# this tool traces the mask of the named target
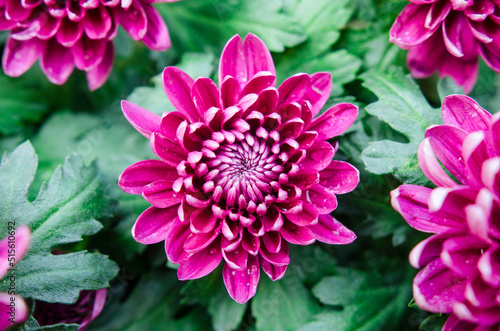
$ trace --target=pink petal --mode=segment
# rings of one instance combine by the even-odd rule
[[[245,85],[240,95],[245,95],[255,93],[253,94],[258,94],[267,88],[275,86],[276,77],[269,72],[264,71],[262,72],[257,72]]]
[[[270,279],[274,281],[277,280],[282,279],[284,276],[288,266],[287,265],[283,266],[277,266],[270,263],[264,259],[260,257],[260,264],[265,273],[269,276]]]
[[[492,116],[489,132],[487,133],[488,145],[490,149],[490,153],[493,155],[500,156],[500,144],[496,143],[496,142],[500,141],[500,113],[498,113]]]
[[[325,141],[317,140],[307,151],[306,158],[298,165],[302,168],[310,168],[314,170],[319,172],[326,168],[331,162],[333,158],[335,153],[334,149],[331,144]]]
[[[456,222],[459,222],[465,224],[465,207],[468,205],[473,204],[477,194],[477,190],[472,190],[466,186],[456,186],[451,188],[438,187],[431,192],[428,202],[428,208],[430,213],[438,214],[447,219],[452,219]]]
[[[481,274],[483,280],[490,285],[494,287],[500,286],[500,246],[493,246],[486,250],[480,258],[477,266]]]
[[[178,140],[176,132],[179,126],[182,122],[186,120],[186,117],[182,113],[177,111],[169,112],[164,113],[161,119],[160,127],[160,131],[162,135],[173,141]]]
[[[254,255],[254,256],[258,254],[260,249],[260,242],[259,238],[250,233],[246,228],[244,229],[242,238],[241,245],[249,254]]]
[[[63,19],[61,26],[56,35],[57,41],[62,45],[66,47],[72,47],[79,40],[83,33],[83,28],[81,24],[73,22],[67,19]]]
[[[222,250],[223,257],[226,261],[226,265],[232,269],[241,271],[242,270],[247,270],[248,262],[249,255],[247,251],[243,249],[241,245],[234,250],[228,251]],[[253,258],[252,254],[250,256]]]
[[[446,49],[454,56],[458,58],[462,58],[466,61],[476,60],[477,54],[477,44],[465,17],[462,14],[454,13],[448,16],[443,25],[443,38]]]
[[[57,43],[53,38],[47,45],[44,53],[41,58],[40,65],[42,70],[45,74],[50,82],[54,84],[61,85],[65,83],[71,74],[74,69],[73,58],[71,51]]]
[[[436,30],[439,26],[438,24],[431,28],[427,28],[424,24],[428,15],[431,6],[425,5],[408,4],[399,15],[396,19],[389,32],[390,38],[390,42],[397,44],[400,47],[404,49],[409,49],[410,47],[421,43],[428,39]]]
[[[112,26],[112,19],[108,10],[105,6],[100,6],[98,7],[87,11],[84,18],[81,22],[85,31],[86,36],[90,39],[102,39],[106,37]]]
[[[475,273],[474,275],[470,277],[466,287],[465,294],[466,299],[475,307],[484,308],[488,308],[492,307],[496,305],[496,291],[490,286],[483,281],[480,274]]]
[[[420,268],[435,260],[436,259],[440,258],[442,250],[443,244],[446,240],[453,237],[457,235],[456,233],[452,232],[445,233],[434,235],[422,241],[417,245],[413,248],[409,256],[409,260],[411,265],[415,268]]]
[[[263,245],[260,246],[260,250],[259,252],[262,258],[263,258],[270,263],[274,265],[280,266],[284,266],[290,264],[289,249],[288,245],[286,242],[282,242],[281,249],[278,253],[273,253],[269,252],[265,246]]]
[[[294,75],[287,79],[280,85],[278,89],[279,95],[279,104],[290,102],[295,102],[303,99],[304,96],[310,85],[311,80],[310,76],[304,73],[300,73]]]
[[[267,71],[275,76],[275,70],[271,55],[264,43],[259,38],[252,34],[248,34],[243,43],[239,35],[236,35],[230,39],[222,51],[219,68],[219,82],[223,82],[227,76],[234,77],[238,82],[241,90],[250,78],[251,79],[257,72],[263,71]]]
[[[15,229],[10,226],[8,228],[9,237],[8,235],[0,241],[0,278],[3,278],[7,273],[9,268],[11,268],[21,260],[27,252],[30,245],[31,237],[31,233],[30,228],[25,225],[21,225],[19,228]],[[10,244],[14,244],[15,248],[14,253],[9,245]],[[12,255],[8,255],[9,252]]]
[[[484,132],[478,131],[471,134],[464,140],[463,145],[463,155],[466,165],[468,175],[467,179],[469,183],[481,186],[482,184],[481,175],[483,164],[489,157],[488,155]]]
[[[275,231],[269,231],[271,232],[266,232],[261,238],[261,240],[264,244],[267,250],[272,253],[276,253],[280,251],[281,247],[281,236],[279,232]]]
[[[264,115],[268,115],[273,113],[276,109],[278,103],[279,97],[278,92],[276,88],[271,88],[271,87],[264,90],[259,94],[257,99],[247,111],[249,114],[251,110],[256,110]]]
[[[442,111],[443,119],[445,124],[458,127],[467,132],[472,132],[480,130],[485,131],[488,129],[491,118],[491,114],[478,105],[476,101],[469,97],[464,95],[452,95],[447,97],[443,100]]]
[[[163,162],[158,160],[143,160],[130,166],[120,175],[118,184],[125,192],[135,194],[142,194],[143,187],[152,183],[153,182],[161,179],[174,181],[179,177],[175,168],[167,165]]]
[[[326,188],[336,194],[342,194],[350,192],[355,189],[359,182],[360,181],[359,172],[355,167],[350,164],[346,162],[333,160],[325,169],[320,172],[320,179],[319,183]]]
[[[37,33],[37,37],[42,40],[47,40],[53,37],[58,31],[62,23],[62,19],[57,18],[53,17],[47,13],[44,14],[46,15],[40,15],[41,21],[40,28]]]
[[[132,229],[132,235],[136,241],[145,244],[154,244],[166,239],[172,225],[177,218],[177,211],[179,207],[178,205],[164,209],[153,207],[146,209],[137,219]]]
[[[171,166],[176,167],[182,161],[186,160],[187,156],[184,150],[182,150],[178,143],[176,143],[168,139],[157,132],[154,132],[151,137],[151,145],[153,152],[163,160],[167,164]]]
[[[179,280],[183,280],[194,279],[200,278],[212,272],[220,263],[222,259],[222,254],[220,246],[220,240],[215,240],[212,244],[200,252],[189,256],[186,260],[181,263],[177,272]]]
[[[219,92],[216,85],[210,78],[199,77],[193,84],[191,88],[191,96],[199,114],[204,114],[208,109],[212,107],[221,108],[219,100]]]
[[[458,185],[454,180],[450,178],[446,172],[443,169],[441,165],[437,160],[435,156],[429,141],[429,138],[426,138],[419,146],[417,155],[419,164],[421,168],[424,173],[432,182],[438,186],[449,187],[453,186]]]
[[[453,312],[458,318],[476,323],[479,323],[487,325],[494,325],[500,322],[500,306],[496,305],[492,307],[488,308],[478,308],[471,305],[467,303],[457,302],[453,307]]]
[[[279,230],[283,224],[283,219],[281,213],[276,206],[272,205],[267,209],[267,210],[265,215],[262,217],[262,221],[264,228],[266,232],[271,231],[279,231]]]
[[[149,139],[151,138],[151,134],[155,132],[159,131],[160,123],[160,117],[154,113],[150,112],[139,106],[125,100],[122,100],[121,105],[124,116],[135,129],[144,136]]]
[[[176,205],[180,204],[183,198],[184,194],[182,193],[175,192],[172,187],[173,187],[174,181],[170,180],[157,180],[143,187],[143,191],[142,194],[145,200],[149,202],[154,206],[160,208],[167,208]]]
[[[149,5],[143,2],[142,5],[145,13],[147,17],[147,26],[146,33],[141,40],[149,48],[156,51],[164,51],[171,47],[171,42],[168,30],[166,25],[163,19],[156,9]]]
[[[497,156],[488,160],[483,163],[481,171],[481,179],[483,184],[492,192],[500,192],[500,157]]]
[[[429,76],[441,67],[443,61],[444,61],[453,56],[447,52],[443,44],[441,30],[437,30],[431,37],[419,44],[414,46],[408,51],[406,61],[409,69],[413,77],[418,78],[424,78]]]
[[[29,315],[29,308],[23,298],[17,295],[10,295],[6,293],[0,293],[0,316],[4,316],[0,320],[0,330],[6,330],[15,324],[25,322]],[[15,303],[15,312],[14,316],[10,316],[11,309],[10,311],[12,301]],[[8,321],[11,317],[14,321],[14,323]]]
[[[321,185],[317,184],[310,188],[307,192],[308,199],[313,203],[320,214],[328,214],[337,208],[338,202],[336,197],[334,193],[330,190]]]
[[[18,0],[7,0],[5,8],[5,17],[9,19],[10,20],[18,21],[18,22],[22,21],[26,19],[30,16],[32,11],[24,8]]]
[[[332,244],[336,245],[341,244],[350,244],[357,238],[353,231],[350,230],[329,214],[319,215],[319,220],[318,224],[308,227],[316,236],[317,240],[328,244]]]
[[[473,5],[473,3],[472,1],[464,0],[450,0],[450,1],[452,5],[452,9],[456,11],[461,11]]]
[[[471,323],[465,321],[459,320],[455,314],[451,314],[444,325],[442,331],[472,331],[470,330],[479,331],[488,331],[486,330],[477,330],[475,325]],[[490,331],[494,331],[496,330],[492,330]]]
[[[240,93],[238,81],[234,78],[230,76],[225,76],[224,80],[220,84],[220,101],[223,109],[233,106],[238,102]]]
[[[295,224],[288,221],[285,221],[283,226],[279,232],[288,243],[299,245],[310,245],[316,241],[316,236],[314,232],[308,227],[304,226],[298,226]]]
[[[424,26],[429,29],[434,29],[438,27],[447,17],[451,10],[451,4],[447,1],[437,1],[432,4],[428,12],[426,17]]]
[[[184,243],[183,247],[186,252],[190,254],[194,254],[200,252],[214,242],[219,236],[220,231],[220,227],[210,232],[206,233],[197,233],[199,234],[192,233],[189,235]]]
[[[180,263],[186,260],[190,255],[185,251],[183,247],[185,242],[187,238],[191,233],[188,223],[183,223],[178,219],[174,219],[174,220],[166,234],[165,243],[165,250],[168,258],[171,262],[176,263]]]
[[[82,36],[78,41],[71,49],[73,56],[75,65],[78,69],[83,70],[90,70],[96,67],[104,58],[107,47],[107,43],[104,39],[92,40],[86,37],[87,36]]]
[[[191,89],[194,83],[193,79],[181,70],[175,67],[167,67],[163,72],[163,87],[167,96],[177,110],[181,112],[189,118],[192,122],[196,122],[199,120],[200,116],[191,97]]]
[[[248,265],[246,269],[240,270],[236,270],[229,267],[226,263],[223,268],[223,275],[224,283],[230,296],[238,303],[244,303],[251,299],[255,295],[260,275],[260,271],[258,258],[253,256],[248,256]]]
[[[479,49],[479,51],[483,59],[488,66],[497,72],[500,72],[500,55],[497,55],[496,50],[496,45],[493,45],[493,42],[489,44],[480,44]]]
[[[464,224],[444,217],[438,213],[429,213],[428,202],[432,190],[428,188],[414,185],[402,185],[391,192],[391,203],[394,209],[399,212],[408,223],[411,226],[419,231],[431,233],[443,233],[452,230],[460,230],[464,228]]]
[[[474,21],[484,21],[487,17],[495,12],[495,3],[490,1],[480,0],[475,0],[473,5],[465,9],[464,14],[470,19]]]
[[[425,136],[429,141],[434,152],[437,157],[448,171],[463,184],[467,183],[466,177],[467,177],[465,169],[465,162],[462,156],[462,144],[467,135],[467,132],[455,127],[447,125],[441,125],[437,126],[433,126],[427,129]]]
[[[305,94],[304,99],[310,101],[312,108],[312,116],[315,117],[326,103],[330,95],[332,87],[332,83],[331,74],[327,72],[319,72],[311,75],[310,78],[311,78],[310,85]]]
[[[310,202],[306,201],[302,201],[302,210],[298,213],[293,213],[285,212],[286,218],[296,225],[300,227],[306,226],[313,225],[317,223],[319,213],[314,205]]]
[[[442,79],[442,77],[449,76],[453,78],[457,84],[464,87],[464,92],[469,94],[475,84],[477,80],[478,74],[478,63],[477,58],[474,54],[470,60],[465,59],[465,57],[459,58],[453,56],[449,54],[448,55],[444,54],[439,69],[439,75]]]
[[[106,48],[105,52],[104,57],[99,64],[90,70],[86,71],[86,76],[88,84],[90,90],[93,91],[101,87],[105,83],[109,76],[111,72],[112,67],[114,58],[114,50],[113,43],[109,40],[106,44]]]
[[[18,77],[27,71],[45,51],[45,42],[41,41],[36,38],[25,41],[19,41],[8,37],[2,58],[2,65],[4,73],[12,77]]]
[[[190,215],[190,228],[193,233],[206,233],[211,232],[214,228],[217,222],[217,218],[213,215],[209,209],[197,209]]]
[[[125,29],[132,39],[136,40],[140,40],[144,38],[146,34],[148,26],[148,18],[145,10],[140,1],[132,1],[131,6],[126,10],[119,7],[115,10],[116,16],[121,26]]]
[[[487,249],[488,245],[483,241],[471,236],[463,236],[461,237],[456,237],[446,240],[443,245],[443,249],[441,253],[441,259],[444,264],[459,276],[468,277],[476,268],[477,262],[482,253],[481,253],[483,249]]]
[[[413,292],[416,304],[422,309],[435,313],[452,313],[452,303],[463,300],[466,283],[466,279],[457,275],[446,267],[439,258],[430,263],[420,271],[414,279],[413,286]]]
[[[342,103],[336,105],[329,109],[319,117],[313,120],[310,127],[306,130],[318,132],[318,139],[323,140],[327,140],[343,133],[351,126],[358,116],[358,107],[348,103]]]

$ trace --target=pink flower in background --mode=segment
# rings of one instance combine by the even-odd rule
[[[466,93],[470,92],[476,83],[478,72],[478,54],[482,57],[489,67],[500,73],[500,1],[496,0],[409,0],[413,3],[407,5],[399,15],[390,30],[390,41],[405,49],[409,49],[407,61],[410,71],[415,78],[422,78],[431,75],[434,71],[438,71],[441,77],[450,75],[458,85],[464,86]]]
[[[36,301],[33,317],[36,319],[40,326],[46,326],[61,323],[71,324],[72,323],[80,324],[78,331],[83,331],[87,329],[88,325],[100,314],[106,301],[107,289],[101,289],[99,290],[87,290],[81,291],[78,300],[73,304],[49,303],[41,301]]]
[[[210,273],[224,260],[223,279],[231,297],[241,303],[248,301],[256,292],[261,266],[272,280],[282,278],[289,263],[288,244],[308,245],[317,240],[331,244],[349,244],[357,237],[330,214],[337,206],[336,194],[351,192],[359,183],[359,171],[346,162],[332,160],[338,147],[337,143],[331,144],[326,140],[344,133],[357,117],[358,107],[347,103],[337,104],[321,115],[317,115],[328,99],[331,89],[331,76],[327,73],[297,74],[287,79],[277,89],[274,65],[269,50],[256,35],[248,34],[243,43],[239,36],[233,37],[222,52],[219,69],[219,87],[210,79],[201,77],[195,80],[175,67],[167,67],[162,75],[166,95],[178,111],[167,113],[160,117],[126,101],[122,103],[123,112],[131,124],[151,142],[151,148],[161,160],[145,160],[128,167],[120,177],[119,185],[125,192],[141,195],[153,205],[137,219],[132,232],[138,243],[151,244],[165,240],[166,253],[170,261],[180,264],[177,277],[182,280],[201,278]]]
[[[434,189],[413,185],[402,185],[391,193],[393,206],[411,226],[418,230],[435,234],[415,247],[410,255],[410,263],[417,268],[423,268],[415,278],[413,284],[414,297],[418,306],[431,312],[452,314],[443,329],[450,330],[497,330],[500,325],[500,113],[493,116],[467,96],[452,95],[444,99],[442,109],[444,124],[427,128],[426,138],[419,147],[418,155],[419,163],[424,173],[438,187]],[[443,170],[441,164],[446,168],[456,181]]]
[[[23,257],[27,252],[30,244],[31,236],[30,229],[26,226],[22,226],[13,231],[9,229],[13,234],[9,233],[5,238],[0,241],[0,279],[6,278],[4,280],[13,290],[9,289],[9,293],[0,293],[0,330],[6,330],[14,324],[25,322],[29,314],[29,309],[23,298],[15,294],[15,275],[11,280],[9,270],[13,268]],[[13,284],[11,287],[11,281]]]
[[[117,32],[118,25],[122,26],[134,40],[139,40],[152,50],[163,51],[171,46],[167,28],[161,16],[150,4],[157,2],[172,2],[178,0],[70,0],[66,1],[48,0],[0,0],[0,30],[11,30],[7,40],[2,60],[2,67],[5,74],[14,77],[22,75],[39,59],[41,68],[51,83],[60,85],[66,82],[75,67],[86,72],[89,89],[94,90],[102,86],[109,76],[112,67],[114,55],[113,40]]]

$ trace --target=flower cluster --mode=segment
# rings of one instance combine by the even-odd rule
[[[412,185],[402,185],[391,193],[393,206],[411,226],[418,230],[435,234],[415,247],[410,256],[410,263],[417,268],[424,267],[414,279],[413,288],[415,300],[418,306],[431,312],[452,314],[445,325],[444,330],[463,330],[467,329],[496,330],[500,327],[500,113],[493,116],[467,96],[452,95],[444,99],[442,110],[444,125],[433,126],[427,129],[425,137],[418,150],[418,159],[423,172],[438,187],[434,189]],[[449,174],[443,170],[440,163],[448,170]]]
[[[452,76],[457,84],[464,86],[466,93],[472,89],[477,79],[478,71],[478,54],[495,71],[500,72],[500,43],[498,38],[500,29],[500,1],[494,0],[409,0],[413,3],[407,5],[397,18],[390,31],[390,41],[405,49],[410,49],[407,56],[407,62],[412,75],[417,78],[427,77],[437,70],[441,76]]]
[[[152,6],[151,2],[170,2],[178,0],[70,0],[66,1],[48,0],[0,0],[0,30],[11,30],[6,44],[2,60],[4,74],[15,77],[22,75],[39,59],[41,68],[49,80],[55,84],[64,84],[75,68],[85,71],[90,90],[95,90],[104,84],[110,74],[114,56],[113,40],[116,35],[118,26],[122,26],[134,40],[139,40],[152,50],[165,50],[171,46],[167,28],[159,13]]]
[[[151,148],[161,160],[145,160],[128,167],[120,177],[119,185],[125,192],[141,195],[152,204],[137,220],[132,230],[133,236],[139,242],[150,245],[164,240],[168,260],[179,264],[178,277],[182,280],[200,278],[211,272],[224,260],[223,277],[230,296],[239,302],[247,302],[256,292],[261,267],[272,280],[282,278],[289,263],[288,244],[309,245],[317,240],[331,244],[347,244],[355,239],[355,234],[330,215],[337,206],[336,195],[352,191],[359,183],[359,172],[349,163],[332,160],[339,144],[326,141],[343,133],[356,119],[358,112],[357,106],[346,103],[336,105],[317,116],[329,97],[332,79],[328,73],[297,74],[287,79],[277,89],[274,65],[269,51],[263,42],[250,33],[243,42],[239,36],[233,37],[223,50],[219,68],[219,87],[210,79],[202,77],[194,80],[176,67],[167,67],[162,75],[165,93],[177,110],[160,117],[126,101],[122,103],[123,112],[131,124],[151,142]]]
[[[6,276],[6,282],[9,286],[9,293],[0,293],[0,330],[6,330],[14,324],[25,322],[29,314],[29,309],[24,299],[16,294],[15,273],[12,275],[8,274],[9,270],[22,259],[27,252],[30,244],[31,236],[30,229],[26,226],[22,226],[12,232],[13,233],[0,241],[0,279]]]

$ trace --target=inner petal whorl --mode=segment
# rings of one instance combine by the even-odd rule
[[[264,202],[266,196],[271,194],[276,191],[275,186],[280,174],[283,170],[282,161],[278,159],[278,154],[274,152],[272,147],[269,141],[263,139],[252,135],[247,135],[246,139],[232,143],[224,141],[215,152],[217,161],[212,163],[208,173],[204,177],[204,179],[213,181],[213,197],[214,201],[229,208],[236,207],[240,209],[246,209],[250,206],[255,208]],[[212,186],[211,184],[204,183],[208,186]],[[265,208],[265,204],[261,207]]]

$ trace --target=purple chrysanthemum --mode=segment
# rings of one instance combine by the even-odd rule
[[[478,55],[481,55],[485,62],[495,71],[500,72],[500,1],[496,0],[408,0],[413,3],[407,5],[396,19],[390,31],[390,41],[405,49],[410,49],[407,56],[408,66],[413,76],[417,78],[427,77],[437,70],[441,76],[451,76],[457,84],[462,85],[467,93],[473,88],[477,79],[478,71]]]
[[[118,25],[122,26],[134,40],[139,40],[152,50],[163,51],[171,46],[167,28],[160,14],[153,8],[152,3],[159,2],[171,2],[179,0],[70,0],[66,1],[50,0],[0,0],[0,30],[10,30],[2,60],[2,67],[5,74],[14,77],[22,75],[39,59],[41,68],[49,80],[55,84],[65,84],[75,67],[86,72],[89,89],[94,90],[102,86],[110,74],[114,56],[113,40],[117,32]]]
[[[410,255],[410,263],[417,268],[424,267],[415,278],[413,286],[415,300],[418,306],[431,312],[452,314],[445,325],[444,330],[497,330],[500,326],[500,113],[493,116],[481,107],[472,99],[466,96],[453,95],[445,98],[442,108],[444,124],[427,128],[426,138],[419,147],[418,157],[421,168],[429,179],[439,187],[434,189],[413,185],[402,185],[391,193],[393,206],[411,226],[421,231],[435,234],[415,247]],[[442,164],[457,181],[453,180],[442,168]]]
[[[75,323],[80,325],[78,331],[85,331],[89,325],[101,312],[106,301],[107,289],[101,289],[99,290],[87,290],[81,291],[78,300],[73,304],[49,303],[41,301],[36,301],[35,306],[35,310],[33,314],[40,326],[47,326],[61,323],[70,324]]]
[[[200,278],[213,271],[224,258],[223,277],[230,296],[239,302],[245,302],[255,295],[261,268],[274,280],[282,278],[289,263],[288,244],[308,245],[317,240],[331,244],[347,244],[355,240],[355,234],[329,215],[337,206],[336,195],[352,191],[359,183],[359,172],[350,164],[332,159],[338,147],[337,142],[332,146],[327,140],[344,132],[356,119],[358,112],[357,106],[346,103],[335,105],[313,120],[328,99],[331,89],[331,76],[327,73],[297,74],[287,79],[277,89],[274,65],[269,50],[256,35],[248,34],[243,43],[239,36],[233,37],[222,52],[219,69],[220,88],[209,78],[193,79],[175,67],[167,67],[162,75],[165,93],[178,111],[167,113],[160,117],[126,101],[122,103],[123,112],[132,125],[151,141],[151,148],[161,160],[145,160],[129,166],[120,177],[119,185],[127,193],[140,194],[153,205],[138,218],[132,231],[134,238],[141,243],[150,244],[165,240],[166,254],[170,261],[180,264],[177,276],[182,280]]]
[[[11,286],[12,282],[15,284],[15,270],[10,274],[9,269],[13,268],[22,259],[29,249],[31,238],[31,232],[29,228],[24,225],[15,230],[9,230],[9,235],[0,241],[0,280],[6,276],[5,281],[10,287],[15,289],[15,286]],[[24,322],[29,317],[29,308],[23,298],[17,295],[10,288],[9,293],[0,293],[0,331],[6,330],[15,324]]]

